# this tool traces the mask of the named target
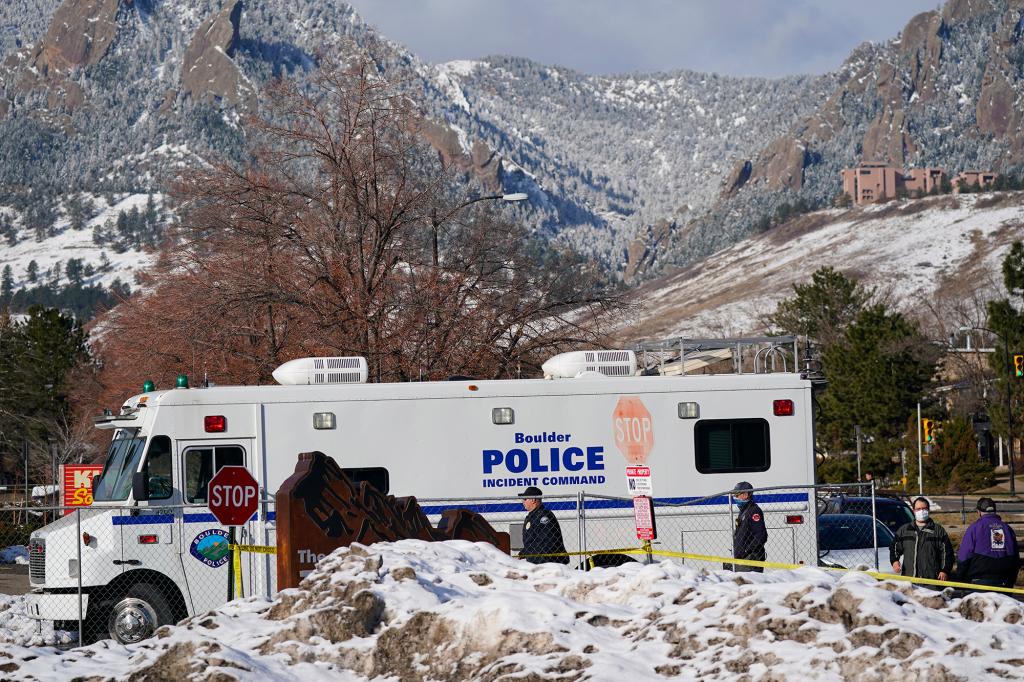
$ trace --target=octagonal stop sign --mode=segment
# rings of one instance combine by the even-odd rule
[[[642,401],[638,396],[621,396],[613,413],[613,431],[616,445],[626,459],[629,464],[639,465],[645,464],[654,444],[653,421],[650,413]]]
[[[216,473],[208,484],[208,507],[219,523],[225,526],[235,526],[244,525],[258,509],[259,493],[258,483],[244,466],[224,466]]]

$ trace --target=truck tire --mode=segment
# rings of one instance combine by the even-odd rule
[[[122,644],[132,644],[152,636],[158,627],[173,622],[172,612],[162,591],[151,584],[140,582],[130,586],[124,596],[112,603],[106,625],[108,636]]]

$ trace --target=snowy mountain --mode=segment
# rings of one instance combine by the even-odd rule
[[[548,215],[544,224],[564,237],[577,249],[607,259],[629,277],[644,263],[629,256],[629,246],[638,233],[655,242],[714,205],[721,191],[722,180],[736,161],[759,149],[765,140],[785,133],[795,120],[808,116],[835,85],[834,76],[769,79],[727,77],[685,71],[621,76],[590,76],[513,57],[492,57],[485,60],[437,65],[427,72],[449,100],[441,113],[448,122],[473,138],[482,139],[504,159],[536,179],[548,199],[537,207]]]
[[[241,160],[247,142],[246,115],[258,111],[258,92],[274,74],[304,79],[324,51],[345,56],[355,49],[370,50],[386,73],[420,96],[432,121],[431,144],[466,175],[468,196],[484,190],[527,191],[532,201],[508,212],[543,237],[566,243],[606,264],[610,276],[633,281],[693,262],[750,235],[759,221],[785,202],[824,207],[839,193],[839,169],[862,160],[883,160],[898,165],[933,165],[954,172],[970,166],[1018,173],[1024,166],[1024,41],[1024,0],[949,0],[942,9],[918,15],[893,41],[860,46],[834,74],[776,79],[733,78],[690,72],[593,77],[515,57],[489,57],[474,61],[429,65],[366,25],[349,4],[297,0],[13,0],[0,5],[0,198],[19,242],[51,232],[71,194],[133,196],[164,193],[183,164],[198,164],[214,155]],[[35,246],[37,254],[51,249],[45,238]]]
[[[1024,191],[932,197],[850,209],[830,209],[804,215],[766,233],[749,238],[643,286],[636,292],[644,307],[636,323],[618,331],[624,343],[649,338],[736,336],[766,331],[765,315],[772,313],[779,301],[792,295],[792,285],[808,283],[814,271],[828,265],[887,295],[895,306],[932,327],[958,323],[957,315],[980,313],[983,303],[973,312],[969,307],[1001,294],[1000,265],[1013,241],[1024,237]]]
[[[487,544],[459,541],[436,543],[411,540],[339,549],[320,562],[299,588],[282,592],[272,603],[257,597],[240,600],[159,631],[155,637],[127,648],[105,642],[79,649],[31,648],[20,599],[0,605],[0,656],[5,674],[22,680],[123,679],[357,680],[376,679],[426,680],[713,679],[913,680],[1020,679],[1020,652],[1024,646],[1024,606],[1007,595],[980,594],[960,599],[894,581],[878,582],[863,573],[836,574],[813,568],[742,575],[666,562],[580,572],[554,563],[537,566],[506,556]]]

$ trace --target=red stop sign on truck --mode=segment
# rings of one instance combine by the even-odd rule
[[[258,509],[259,491],[258,483],[244,466],[225,466],[218,471],[208,484],[208,507],[219,523],[225,526],[237,526],[245,524]]]
[[[651,414],[638,396],[621,396],[613,413],[612,425],[616,445],[630,465],[641,465],[645,464],[654,445],[653,420]]]

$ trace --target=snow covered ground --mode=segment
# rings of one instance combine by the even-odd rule
[[[156,260],[156,252],[133,249],[118,253],[109,246],[97,245],[93,239],[94,229],[114,224],[121,212],[129,213],[133,208],[143,211],[151,195],[158,208],[166,199],[161,194],[115,194],[111,204],[104,195],[81,195],[93,203],[95,214],[80,230],[71,229],[69,218],[62,209],[55,223],[55,234],[39,242],[21,223],[21,217],[11,208],[0,206],[0,212],[13,218],[21,238],[13,247],[0,239],[0,269],[7,265],[12,268],[14,290],[35,286],[27,278],[28,263],[35,260],[41,277],[45,281],[47,272],[56,265],[61,266],[61,285],[68,284],[63,272],[64,265],[72,258],[81,259],[84,265],[92,265],[97,273],[82,280],[85,285],[98,284],[108,288],[117,278],[134,287],[134,272],[150,267]]]
[[[620,333],[630,341],[643,337],[655,339],[681,336],[693,338],[738,335],[764,330],[764,316],[773,312],[779,301],[792,295],[792,284],[809,283],[812,272],[829,265],[890,297],[895,305],[916,317],[943,316],[943,301],[968,301],[973,293],[995,296],[1002,281],[1001,262],[1014,239],[1024,239],[1024,192],[934,197],[851,209],[833,209],[802,216],[785,225],[740,242],[676,273],[643,286],[638,297],[643,306],[638,322]]]
[[[28,646],[15,618],[0,621],[0,671],[21,680],[122,679],[224,680],[558,680],[739,679],[764,680],[968,680],[1024,678],[1024,606],[1005,595],[977,595],[959,600],[897,582],[878,582],[860,573],[834,574],[811,568],[760,575],[702,571],[668,562],[646,566],[638,564],[583,573],[558,565],[533,566],[506,556],[487,545],[464,542],[432,543],[411,541],[341,549],[322,561],[300,588],[283,592],[274,603],[250,597],[160,631],[152,639],[128,648],[107,642],[69,651]]]

